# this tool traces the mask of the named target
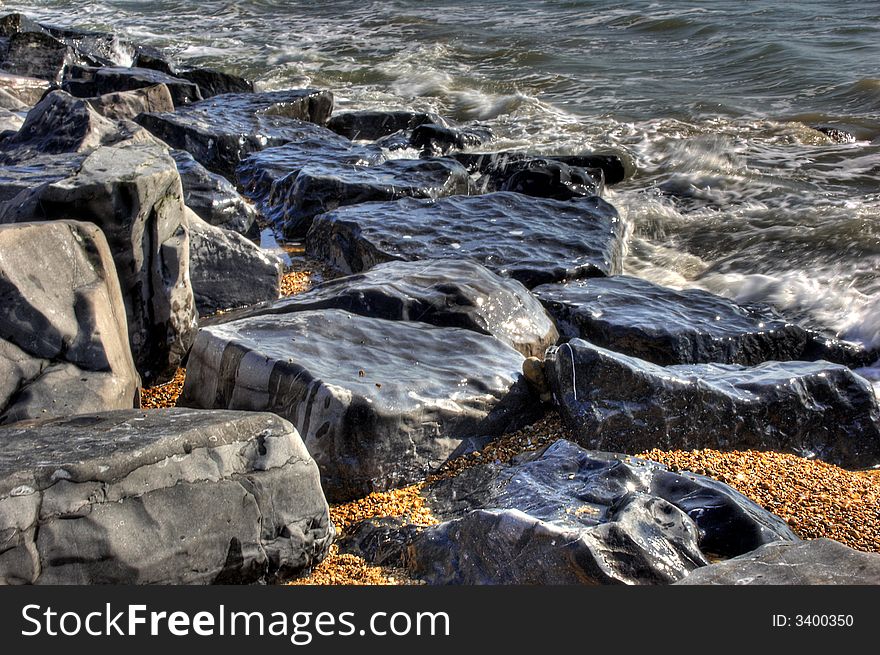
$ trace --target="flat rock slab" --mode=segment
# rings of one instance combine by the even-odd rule
[[[177,408],[159,411],[115,411],[0,427],[0,581],[6,583],[69,584],[159,584],[252,583],[299,572],[322,561],[334,535],[316,466],[292,425],[273,414],[219,411],[207,412]]]
[[[0,203],[11,200],[21,193],[43,185],[59,181],[74,175],[88,155],[74,153],[62,155],[39,155],[27,158],[19,163],[6,163],[0,166]]]
[[[341,547],[382,563],[405,567],[412,574],[432,584],[663,584],[678,581],[713,558],[737,556],[770,542],[797,540],[783,521],[723,484],[698,475],[673,473],[657,463],[621,455],[585,450],[563,439],[536,453],[524,454],[509,464],[486,464],[430,485],[422,492],[433,514],[446,521],[429,529],[372,520],[357,526]]]
[[[332,110],[333,98],[331,92],[307,89],[259,93],[223,94],[179,108],[175,113],[151,113],[138,116],[137,121],[172,147],[190,152],[196,160],[210,170],[233,180],[236,169],[243,158],[252,153],[266,148],[300,140],[320,129],[311,123],[325,123]]]
[[[310,255],[324,260],[345,273],[361,272],[381,262],[433,258],[472,259],[500,274],[515,278],[528,287],[567,279],[615,274],[620,272],[623,253],[624,227],[615,209],[598,197],[569,202],[537,198],[510,192],[501,192],[474,196],[459,196],[434,200],[411,199],[346,207],[316,217],[307,238],[307,249]]]
[[[171,95],[168,88],[165,84],[156,84],[132,90],[108,93],[94,97],[87,98],[89,105],[104,117],[114,120],[132,120],[142,113],[147,112],[168,112],[175,111]]]
[[[528,168],[534,160],[548,161],[593,171],[601,171],[601,177],[604,183],[611,185],[619,183],[634,173],[633,167],[617,155],[611,154],[586,153],[578,155],[550,155],[513,152],[479,153],[468,152],[466,153],[456,153],[452,156],[462,163],[472,172],[480,175],[481,185],[488,190],[500,190],[511,176],[524,168]]]
[[[327,124],[328,128],[337,133],[353,140],[376,140],[390,135],[400,131],[410,131],[421,124],[432,123],[442,125],[447,123],[438,115],[429,113],[406,111],[379,111],[367,110],[361,111],[344,112],[332,115]]]
[[[178,107],[202,100],[198,85],[188,80],[175,77],[156,70],[145,68],[111,67],[73,67],[62,85],[62,89],[77,97],[86,98],[107,94],[134,90],[161,84],[168,89],[174,106]]]
[[[523,355],[494,338],[467,330],[363,317],[340,310],[330,309],[242,319],[201,329],[187,362],[187,378],[181,399],[184,406],[274,411],[292,421],[321,468],[324,487],[331,500],[345,500],[421,479],[437,468],[467,435],[498,434],[521,423],[536,407],[521,377]]]
[[[50,89],[50,82],[41,79],[25,76],[15,75],[4,71],[0,71],[0,90],[6,95],[20,102],[24,105],[30,107],[36,105],[43,96]]]
[[[369,317],[403,321],[417,321],[444,327],[457,327],[491,335],[529,357],[542,357],[548,347],[556,344],[558,333],[552,321],[538,301],[518,281],[498,276],[476,262],[447,260],[420,260],[412,262],[396,261],[378,265],[366,272],[326,282],[306,292],[246,311],[248,315],[268,315],[334,308]],[[237,312],[218,317],[223,322],[243,317]]]
[[[713,362],[752,365],[771,360],[826,360],[853,366],[863,366],[877,359],[856,344],[846,343],[784,321],[767,307],[743,306],[723,297],[698,289],[676,290],[630,276],[616,276],[607,278],[574,281],[564,284],[541,285],[533,290],[556,320],[560,330],[566,338],[582,338],[602,347],[662,365],[705,363]]]
[[[578,338],[549,351],[545,363],[547,377],[561,416],[582,443],[591,448],[635,453],[653,448],[670,449],[774,450],[822,460],[847,468],[868,467],[880,463],[880,409],[870,383],[843,366],[822,362],[767,362],[753,367],[719,364],[701,364],[663,367],[607,350]]]
[[[830,539],[818,539],[794,543],[775,543],[766,545],[748,554],[693,571],[690,575],[675,584],[684,585],[880,585],[880,554],[856,551]]]

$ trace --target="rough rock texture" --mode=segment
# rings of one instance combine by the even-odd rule
[[[413,575],[433,584],[659,584],[680,580],[695,568],[707,565],[710,557],[733,557],[771,542],[797,540],[783,521],[723,484],[698,475],[673,473],[657,463],[621,455],[584,450],[563,439],[538,452],[522,455],[510,464],[488,464],[468,469],[461,474],[432,484],[423,492],[432,515],[448,520],[434,527],[395,526],[387,521],[365,523],[355,529],[342,548],[387,565],[403,566]]]
[[[0,70],[0,97],[11,98],[18,101],[27,107],[31,107],[36,105],[50,87],[50,82],[36,78],[14,75]],[[3,106],[8,109],[18,109],[18,107]]]
[[[24,117],[17,113],[0,107],[0,136],[4,132],[17,132],[24,123]]]
[[[181,401],[185,406],[274,411],[295,423],[320,468],[328,499],[345,500],[420,479],[443,462],[465,436],[500,433],[524,420],[536,408],[520,376],[523,355],[493,338],[468,330],[362,317],[339,309],[247,318],[201,329],[187,362],[187,377]]]
[[[0,144],[0,203],[4,203],[16,197],[20,192],[28,192],[41,185],[58,181],[75,174],[87,155],[83,154],[47,155],[37,155],[19,158],[17,148],[12,153],[5,151]]]
[[[126,409],[136,406],[140,382],[129,347],[124,305],[111,253],[103,234],[94,224],[67,221],[0,226],[0,424],[34,418],[60,416],[107,409]]]
[[[169,112],[174,111],[172,97],[167,86],[162,83],[133,90],[110,93],[87,99],[90,106],[101,115],[112,120],[132,120],[141,113],[148,112]]]
[[[212,225],[231,230],[254,238],[259,234],[256,223],[257,211],[238,192],[233,184],[222,176],[209,171],[200,164],[187,151],[175,150],[171,152],[181,178],[185,204],[203,219]]]
[[[11,74],[37,78],[59,84],[68,70],[73,66],[90,63],[88,59],[84,57],[73,48],[46,33],[36,32],[19,32],[9,36],[0,54],[0,68]]]
[[[564,336],[570,338],[579,337],[605,348],[662,365],[718,362],[751,365],[770,360],[810,360],[823,359],[852,366],[864,366],[878,358],[857,345],[839,341],[784,321],[765,306],[740,306],[729,299],[698,289],[675,290],[629,276],[609,277],[536,287],[534,292],[555,318]]]
[[[406,111],[368,111],[359,111],[345,112],[332,115],[327,124],[328,128],[336,133],[353,140],[376,140],[390,135],[400,131],[410,131],[421,124],[432,123],[446,127],[446,122],[438,115],[429,113]]]
[[[250,93],[255,91],[253,83],[239,76],[212,69],[193,69],[179,72],[176,76],[197,84],[203,98],[207,98],[228,93]]]
[[[169,90],[175,108],[202,100],[198,85],[188,80],[173,77],[159,71],[143,68],[101,67],[74,67],[62,85],[62,89],[75,96],[84,98],[125,91],[129,91],[162,84]]]
[[[180,180],[174,162],[164,149],[151,145],[128,143],[119,146],[99,148],[88,155],[73,176],[32,189],[0,205],[0,223],[40,220],[74,219],[95,223],[103,230],[112,251],[125,303],[132,352],[145,385],[171,379],[195,336],[196,315],[188,272],[189,252],[187,221]]]
[[[307,239],[308,253],[347,273],[363,271],[380,262],[434,258],[473,259],[494,271],[517,279],[528,287],[559,280],[619,273],[621,267],[624,227],[613,207],[597,197],[570,202],[535,198],[515,193],[504,193],[422,200],[412,199],[346,207],[316,217]]]
[[[500,190],[516,192],[538,197],[551,198],[559,200],[569,200],[601,194],[604,186],[601,174],[594,176],[590,169],[580,168],[549,160],[532,160],[504,180]]]
[[[613,185],[622,181],[633,173],[632,166],[623,160],[618,155],[608,154],[554,155],[538,155],[516,152],[499,152],[497,153],[456,153],[452,155],[472,172],[480,175],[480,186],[487,191],[500,190],[512,175],[536,162],[554,162],[568,166],[595,172],[594,177],[599,178],[599,170],[605,184]]]
[[[765,545],[751,553],[693,571],[690,575],[676,583],[683,585],[880,585],[880,554],[860,552],[829,539],[819,539],[794,543],[776,543]]]
[[[244,306],[279,298],[283,262],[275,255],[267,252],[240,234],[211,225],[191,212],[188,218],[190,245],[189,272],[197,310],[200,315],[205,316],[222,310]]]
[[[362,167],[344,163],[310,164],[301,168],[298,173],[284,177],[273,185],[271,195],[265,202],[270,208],[270,215],[283,218],[282,228],[286,237],[296,238],[305,236],[316,215],[345,206],[368,202],[389,201],[407,197],[422,198],[434,198],[451,195],[467,195],[472,189],[469,175],[465,168],[453,160],[445,159],[418,160],[404,159],[387,161],[379,165]]]
[[[494,139],[494,135],[490,129],[483,127],[453,127],[431,123],[423,123],[414,127],[409,138],[411,147],[419,149],[423,156],[434,156],[447,154],[451,151],[480,146]]]
[[[330,92],[308,89],[258,93],[224,94],[180,108],[174,113],[142,114],[137,121],[172,147],[188,151],[205,167],[234,180],[235,171],[241,160],[249,154],[265,148],[299,140],[313,132],[315,127],[309,123],[325,123],[332,111],[333,97]]]
[[[579,439],[590,448],[636,453],[653,448],[686,450],[703,448],[775,450],[823,460],[842,467],[857,468],[880,464],[880,409],[870,383],[843,366],[822,362],[767,362],[750,368],[737,365],[705,364],[663,367],[600,348],[578,338],[548,352],[545,371],[562,417]]]
[[[542,357],[547,348],[557,342],[558,334],[553,322],[535,298],[517,281],[498,276],[479,264],[465,260],[420,260],[411,262],[391,262],[378,265],[364,273],[331,280],[300,294],[246,312],[247,316],[281,314],[303,311],[335,308],[361,315],[391,320],[417,321],[444,327],[459,327],[490,335],[511,346],[526,356]],[[236,313],[230,313],[229,320],[244,317]]]
[[[298,572],[322,561],[334,535],[316,466],[292,425],[272,414],[243,412],[204,412],[172,408],[164,411],[115,411],[0,427],[0,582],[51,584],[150,584],[251,583]]]

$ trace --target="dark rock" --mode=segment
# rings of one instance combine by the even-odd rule
[[[767,362],[751,368],[730,364],[703,364],[663,367],[600,348],[578,338],[547,352],[546,372],[562,417],[581,442],[593,449],[638,452],[653,448],[667,449],[774,450],[815,458],[845,467],[866,467],[880,463],[880,409],[870,383],[843,366],[822,362]]]
[[[557,162],[546,160],[532,160],[504,180],[501,190],[515,192],[538,197],[551,198],[559,200],[569,200],[601,194],[604,186],[600,174],[597,179],[592,176],[588,169],[576,168]]]
[[[173,100],[167,87],[163,83],[130,91],[111,93],[86,99],[90,106],[101,115],[112,120],[132,120],[141,113],[148,112],[167,112],[174,111]]]
[[[197,84],[203,98],[209,98],[217,95],[229,93],[254,93],[254,86],[252,82],[235,75],[211,69],[194,69],[179,72],[176,76]]]
[[[363,273],[326,282],[308,291],[246,312],[246,316],[285,314],[295,312],[333,308],[375,318],[422,322],[443,327],[460,327],[493,336],[527,356],[542,357],[548,347],[555,344],[558,336],[555,326],[539,303],[519,282],[498,276],[479,264],[465,260],[420,260],[412,262],[391,262],[379,265]],[[245,315],[234,313],[222,316],[220,321],[235,320]]]
[[[112,257],[104,235],[94,224],[66,221],[0,226],[0,424],[27,419],[61,416],[108,409],[129,409],[136,405],[140,382],[129,347],[124,305]]]
[[[47,33],[35,32],[20,32],[10,36],[6,45],[5,52],[0,60],[0,68],[11,74],[42,79],[54,83],[60,83],[69,69],[74,66],[89,63],[89,61],[81,56],[72,48]]]
[[[174,159],[182,182],[185,204],[204,220],[212,225],[237,232],[255,238],[259,232],[256,223],[257,212],[238,192],[233,184],[222,176],[207,170],[186,151],[175,150],[170,153]]]
[[[7,104],[10,98],[19,102],[27,108],[36,105],[50,88],[49,82],[37,78],[14,75],[0,71],[0,91],[5,99],[4,108],[17,111],[21,107]]]
[[[344,206],[370,202],[389,201],[407,197],[420,198],[434,198],[451,195],[466,195],[472,190],[469,176],[465,168],[453,160],[445,159],[416,160],[403,159],[387,161],[379,165],[363,167],[351,166],[347,163],[308,165],[276,182],[264,204],[270,208],[266,215],[283,219],[282,227],[284,235],[291,239],[306,236],[315,216]]]
[[[826,135],[832,142],[839,143],[855,143],[857,139],[852,133],[837,127],[824,125],[813,126],[818,131]]]
[[[50,584],[238,584],[272,580],[309,569],[324,559],[334,534],[317,469],[292,425],[272,414],[245,412],[204,412],[174,408],[159,412],[115,411],[0,427],[0,582]]]
[[[0,36],[8,37],[18,33],[28,32],[47,33],[45,28],[25,15],[20,13],[12,13],[0,17]]]
[[[148,69],[113,67],[74,67],[62,85],[62,89],[77,97],[87,98],[112,93],[134,90],[161,84],[167,87],[175,107],[179,107],[202,100],[198,85],[188,80],[173,77],[159,71]]]
[[[439,116],[435,114],[409,111],[353,111],[332,115],[327,124],[327,128],[352,140],[376,140],[390,135],[400,131],[411,131],[420,125],[428,123],[446,127],[446,122]]]
[[[468,330],[370,318],[333,309],[243,319],[201,329],[188,359],[186,384],[180,402],[186,406],[275,411],[295,423],[320,467],[327,496],[337,502],[418,480],[437,468],[466,436],[500,433],[523,423],[537,408],[520,378],[522,355],[494,338]]]
[[[445,155],[451,151],[480,146],[494,139],[494,135],[490,129],[481,127],[460,128],[428,123],[422,123],[413,129],[409,139],[412,147],[421,150],[423,156]]]
[[[483,195],[442,198],[430,201],[411,199],[346,207],[316,217],[307,239],[308,253],[347,273],[363,271],[381,262],[435,258],[472,259],[501,274],[516,278],[528,287],[565,279],[620,273],[624,227],[613,207],[597,197],[570,202],[534,198],[520,194],[504,192]]]
[[[190,244],[190,276],[197,310],[202,317],[222,310],[241,307],[279,298],[283,262],[276,256],[265,251],[237,232],[212,226],[193,213],[188,216]]]
[[[75,174],[87,154],[44,155],[29,157],[18,163],[10,163],[0,149],[0,162],[5,162],[0,168],[0,204],[13,199],[20,193],[29,191],[44,184],[60,181]]]
[[[624,162],[619,155],[605,154],[562,155],[538,155],[516,152],[500,152],[496,153],[456,153],[452,155],[473,173],[478,173],[483,176],[482,185],[489,191],[500,190],[510,175],[528,166],[534,161],[548,161],[590,171],[601,171],[605,183],[610,185],[617,184],[633,174],[632,164]]]
[[[823,359],[851,366],[864,366],[878,358],[857,345],[839,341],[784,321],[769,308],[755,305],[742,306],[726,298],[698,289],[675,290],[633,277],[616,276],[608,278],[585,280],[536,287],[534,291],[556,320],[564,338],[579,337],[599,346],[661,365],[704,363],[731,363],[752,365],[771,360],[810,360]]]
[[[0,223],[66,219],[89,221],[99,226],[105,234],[115,261],[125,303],[132,352],[145,386],[171,378],[195,336],[196,316],[188,272],[189,244],[185,209],[180,181],[174,162],[163,148],[148,144],[126,143],[118,146],[98,148],[86,157],[77,171],[70,177],[31,189],[0,205]]]
[[[407,568],[411,574],[433,584],[661,584],[683,579],[691,570],[708,564],[710,557],[733,557],[772,542],[797,540],[784,522],[725,485],[698,475],[672,473],[660,464],[623,455],[586,451],[563,439],[537,453],[523,454],[510,464],[487,464],[469,469],[457,476],[432,483],[423,491],[428,509],[445,523],[422,529],[384,522],[358,527],[340,548]]]
[[[232,179],[241,160],[249,154],[266,148],[300,140],[317,132],[328,132],[311,123],[325,123],[332,110],[333,96],[328,92],[309,89],[260,93],[225,94],[180,108],[174,113],[142,114],[136,121],[172,147],[190,152],[198,162],[210,170]]]
[[[816,539],[794,543],[774,543],[765,545],[753,552],[696,570],[675,584],[688,585],[880,585],[880,554],[856,551],[830,539]]]
[[[177,76],[175,69],[169,60],[164,57],[162,53],[154,49],[141,46],[137,48],[131,66],[137,68],[143,68],[155,70],[171,76]]]

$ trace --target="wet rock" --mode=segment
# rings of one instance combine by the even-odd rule
[[[237,232],[253,238],[259,235],[256,222],[257,211],[238,192],[233,184],[222,176],[207,170],[186,151],[176,150],[171,152],[182,181],[185,204],[204,220],[212,225]]]
[[[0,134],[5,133],[12,133],[17,132],[24,123],[24,119],[20,114],[0,108]]]
[[[558,336],[555,326],[541,306],[518,281],[498,276],[479,264],[465,260],[422,260],[410,262],[391,262],[379,265],[363,273],[326,282],[308,291],[247,312],[248,316],[285,314],[294,312],[334,308],[365,316],[393,320],[422,322],[444,327],[458,327],[493,336],[527,356],[542,357],[548,347],[555,344]],[[233,320],[242,316],[231,313],[229,318]]]
[[[60,83],[69,69],[73,66],[90,63],[73,48],[46,33],[38,32],[21,32],[10,35],[0,58],[0,68],[11,74],[42,79],[54,83]]]
[[[234,180],[236,169],[243,158],[252,153],[270,147],[298,141],[320,130],[314,123],[325,123],[332,110],[333,98],[331,92],[308,89],[259,93],[225,94],[180,108],[175,113],[143,114],[136,121],[174,148],[189,151],[205,168]]]
[[[481,174],[480,186],[489,191],[500,190],[510,176],[537,161],[554,162],[578,169],[585,169],[589,171],[601,171],[605,183],[611,185],[621,182],[632,174],[632,163],[624,162],[619,155],[605,154],[560,155],[538,155],[515,152],[500,152],[496,153],[456,153],[452,155],[472,172]],[[598,172],[592,176],[598,178]]]
[[[420,125],[429,123],[445,127],[449,127],[439,115],[429,113],[406,111],[353,111],[335,114],[328,120],[327,127],[334,132],[353,140],[377,140],[400,131],[411,131]]]
[[[826,135],[833,143],[856,143],[856,138],[852,133],[837,127],[825,125],[818,125],[813,128]]]
[[[241,77],[212,69],[194,69],[179,72],[176,76],[197,84],[203,98],[209,98],[217,95],[229,93],[254,93],[254,87],[253,83]]]
[[[187,361],[187,377],[181,401],[184,406],[275,411],[295,424],[320,468],[325,491],[332,501],[345,500],[418,480],[441,464],[466,436],[500,433],[519,424],[535,411],[534,402],[520,379],[522,355],[494,338],[468,330],[370,318],[333,309],[243,319],[201,329]]]
[[[561,332],[568,338],[582,338],[599,346],[661,365],[717,362],[752,365],[771,360],[811,360],[822,359],[857,367],[869,364],[877,357],[858,345],[840,341],[787,322],[767,307],[754,305],[742,306],[726,298],[698,289],[675,290],[630,276],[615,276],[610,278],[583,280],[537,287],[534,291],[556,320]]]
[[[620,273],[624,228],[614,208],[597,197],[568,202],[536,198],[508,192],[473,196],[459,196],[428,201],[412,199],[345,207],[316,217],[307,238],[307,252],[346,273],[363,271],[381,262],[435,258],[472,259],[501,274],[515,278],[528,287],[560,280]]]
[[[83,154],[47,155],[35,156],[26,158],[19,163],[11,163],[14,161],[4,157],[5,153],[0,152],[0,161],[5,162],[0,168],[0,203],[5,203],[16,197],[19,193],[28,192],[41,185],[59,181],[74,175],[87,155]]]
[[[175,69],[171,62],[158,50],[141,46],[137,50],[134,55],[131,67],[152,69],[172,76],[177,76]]]
[[[490,129],[481,127],[450,127],[433,123],[423,123],[414,128],[409,138],[411,146],[422,151],[422,156],[431,156],[444,155],[454,150],[477,147],[489,142],[494,139],[494,135]]]
[[[74,174],[67,178],[31,189],[0,205],[0,224],[37,220],[75,219],[94,223],[102,229],[113,253],[125,303],[132,352],[145,385],[167,380],[173,375],[195,336],[196,317],[188,271],[189,243],[180,179],[173,161],[163,148],[148,144],[126,143],[118,146],[98,148],[87,156]]]
[[[663,367],[607,350],[577,338],[548,352],[545,367],[562,418],[586,447],[635,453],[653,448],[667,449],[774,450],[822,460],[847,468],[866,467],[880,463],[880,411],[871,384],[845,367],[825,362],[767,362],[750,368],[732,364],[701,364]]]
[[[75,96],[85,98],[126,91],[130,91],[162,84],[169,90],[175,108],[202,100],[198,85],[188,80],[173,77],[159,71],[148,69],[113,67],[74,67],[62,85],[62,89]]]
[[[174,110],[173,100],[167,87],[163,83],[130,91],[111,93],[88,99],[87,101],[91,107],[101,115],[112,120],[132,120],[141,113],[148,112],[169,112]]]
[[[70,221],[0,226],[0,424],[27,419],[60,416],[107,409],[127,409],[136,405],[140,381],[129,347],[124,305],[112,257],[104,235],[95,225]]]
[[[621,455],[585,450],[563,439],[538,452],[524,454],[509,464],[487,464],[466,470],[461,475],[432,483],[422,492],[432,513],[445,522],[425,529],[377,524],[360,526],[340,547],[405,568],[412,574],[432,584],[661,584],[675,582],[713,558],[734,557],[771,542],[797,540],[784,522],[725,485],[698,475],[673,473],[657,463]]]
[[[600,175],[593,177],[588,169],[576,168],[557,162],[546,160],[532,160],[505,179],[501,187],[501,191],[509,191],[539,197],[567,200],[601,194],[604,186]]]
[[[690,575],[675,584],[685,585],[880,585],[880,554],[856,551],[830,539],[817,539],[793,543],[774,543],[765,545],[751,553],[693,571]]]
[[[35,78],[15,75],[0,71],[0,99],[3,99],[3,107],[10,110],[16,111],[36,105],[50,88],[49,82]],[[21,105],[9,104],[13,101],[17,101]]]
[[[204,412],[174,408],[159,412],[115,411],[0,427],[0,493],[0,582],[8,584],[240,584],[267,581],[311,568],[325,557],[334,534],[316,468],[294,427],[275,415],[249,412]]]
[[[277,181],[265,203],[271,208],[267,215],[283,218],[282,231],[289,238],[305,237],[315,216],[344,206],[370,202],[391,201],[401,198],[434,198],[451,195],[467,195],[471,190],[470,178],[465,168],[453,160],[445,159],[417,160],[403,159],[387,161],[375,166],[361,167],[344,164],[310,164],[300,169],[298,173],[289,175]]]
[[[191,212],[187,220],[189,228],[190,246],[189,271],[198,315],[205,316],[220,311],[277,299],[279,295],[283,263],[276,255],[266,252],[242,235],[235,232],[210,225]]]

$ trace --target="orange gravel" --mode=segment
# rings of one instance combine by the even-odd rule
[[[158,409],[175,407],[179,396],[182,392],[186,374],[186,370],[180,367],[171,381],[165,384],[149,388],[141,388],[141,409]]]

